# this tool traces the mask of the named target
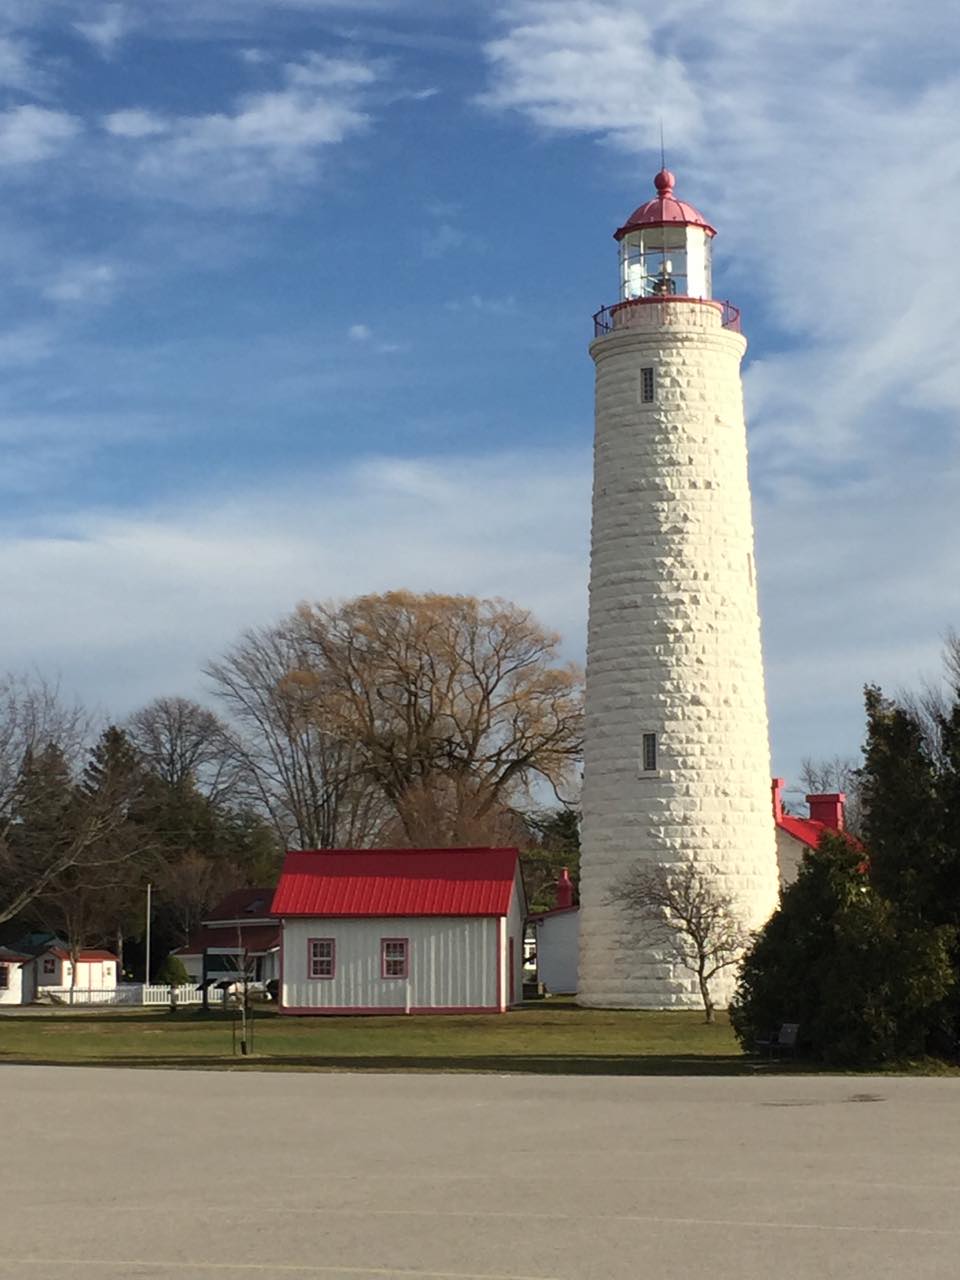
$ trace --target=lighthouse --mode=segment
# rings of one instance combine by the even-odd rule
[[[630,869],[696,864],[749,928],[763,924],[776,906],[778,877],[770,792],[770,761],[740,365],[746,348],[736,308],[713,297],[711,263],[715,230],[698,210],[675,195],[675,177],[664,168],[655,178],[656,193],[614,233],[619,246],[619,301],[597,313],[590,352],[596,366],[596,410],[584,761],[578,1001],[594,1007],[693,1008],[701,1004],[695,977],[665,951],[640,943],[617,900],[617,888]],[[727,969],[726,988],[717,986],[718,1003],[726,1003],[731,980]]]

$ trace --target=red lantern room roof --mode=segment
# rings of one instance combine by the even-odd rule
[[[619,241],[629,232],[643,228],[671,225],[701,226],[710,237],[716,234],[715,230],[695,207],[677,198],[674,193],[675,177],[668,169],[662,169],[653,180],[658,194],[635,210],[624,225],[617,229],[613,236]]]

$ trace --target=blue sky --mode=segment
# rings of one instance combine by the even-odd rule
[[[878,0],[865,18],[822,0],[501,0],[115,0],[5,0],[0,25],[0,562],[5,604],[0,669],[39,669],[114,717],[163,692],[206,697],[201,668],[247,626],[271,621],[299,601],[402,586],[502,595],[532,607],[579,660],[584,644],[592,419],[591,312],[616,296],[615,226],[650,192],[662,115],[679,190],[718,225],[716,291],[741,305],[750,345],[746,377],[774,768],[795,781],[800,757],[855,753],[862,737],[861,684],[875,679],[892,690],[936,673],[942,634],[960,621],[957,563],[960,274],[955,250],[960,199],[960,13],[941,0],[922,11]]]

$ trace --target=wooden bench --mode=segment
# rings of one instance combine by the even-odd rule
[[[786,1022],[768,1036],[757,1040],[755,1046],[758,1051],[765,1051],[768,1057],[781,1056],[785,1054],[796,1055],[799,1032],[799,1023]]]

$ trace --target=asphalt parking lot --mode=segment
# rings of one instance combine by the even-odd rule
[[[841,1277],[845,1280],[954,1280],[960,1273],[960,1080],[835,1077],[704,1079],[431,1075],[249,1074],[7,1066],[0,1069],[3,1102],[0,1277],[21,1280],[147,1277],[206,1280],[212,1277],[401,1277],[442,1280],[743,1280]]]

